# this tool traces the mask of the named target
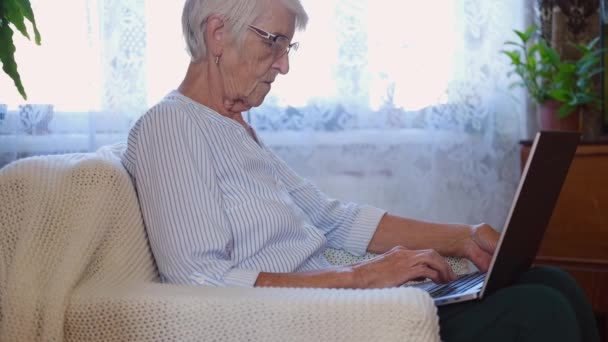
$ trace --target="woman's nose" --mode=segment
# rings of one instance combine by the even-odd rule
[[[273,67],[277,69],[280,73],[284,75],[288,73],[289,71],[289,53],[286,53],[277,59],[273,65]]]

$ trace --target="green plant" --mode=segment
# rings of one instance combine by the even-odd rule
[[[554,85],[551,89],[549,94],[551,98],[563,103],[558,113],[559,117],[564,117],[581,106],[590,104],[599,107],[601,104],[601,97],[594,87],[593,82],[594,76],[602,72],[603,68],[599,66],[601,55],[604,50],[595,48],[600,38],[596,38],[587,44],[583,44],[575,45],[581,56],[578,60],[565,62],[560,63],[557,72],[554,76]]]
[[[511,45],[517,47],[512,51],[500,51],[508,56],[514,69],[509,75],[510,76],[514,73],[518,75],[521,80],[520,82],[516,82],[511,86],[522,86],[526,88],[534,100],[538,103],[543,103],[550,99],[549,92],[545,85],[551,79],[558,67],[560,57],[558,52],[552,48],[542,39],[533,42],[537,28],[533,25],[524,32],[514,30],[521,42],[507,41],[504,45]]]
[[[33,28],[34,34],[34,42],[39,46],[41,42],[40,34],[37,28],[33,12],[29,0],[0,0],[0,42],[0,60],[2,63],[4,72],[12,79],[17,89],[24,99],[28,99],[17,69],[17,64],[14,57],[16,49],[13,40],[13,30],[10,23],[22,34],[27,38],[30,39],[26,25],[26,19],[30,22]]]
[[[510,74],[514,73],[519,76],[520,80],[512,85],[525,87],[536,102],[542,104],[549,100],[556,100],[562,104],[558,113],[559,118],[564,118],[579,107],[588,104],[598,105],[602,100],[593,86],[593,77],[604,69],[599,66],[602,50],[595,48],[600,38],[596,38],[587,44],[574,45],[580,53],[580,57],[575,60],[562,60],[558,52],[543,39],[537,36],[537,27],[533,25],[524,32],[514,30],[521,42],[507,41],[504,45],[516,46],[514,50],[500,52],[508,56],[514,69]]]

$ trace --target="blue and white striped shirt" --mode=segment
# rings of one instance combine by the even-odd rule
[[[174,90],[141,117],[130,132],[127,149],[122,160],[135,184],[151,246],[163,281],[175,283],[200,284],[215,286],[253,286],[260,272],[295,272],[322,268],[330,266],[321,253],[327,247],[340,248],[357,255],[363,254],[384,212],[374,207],[339,202],[328,198],[308,181],[300,177],[266,147],[260,139],[256,142],[242,125],[182,95]]]

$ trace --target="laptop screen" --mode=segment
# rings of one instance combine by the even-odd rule
[[[482,291],[481,296],[485,294],[513,283],[519,276],[531,266],[537,252],[559,196],[580,139],[580,134],[576,132],[538,132],[535,138],[509,213],[505,224]]]

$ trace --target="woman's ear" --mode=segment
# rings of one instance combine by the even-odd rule
[[[206,43],[208,51],[208,58],[212,60],[222,55],[224,47],[226,43],[226,27],[224,21],[222,17],[218,15],[210,15],[207,20],[207,24],[205,30],[205,35]]]

